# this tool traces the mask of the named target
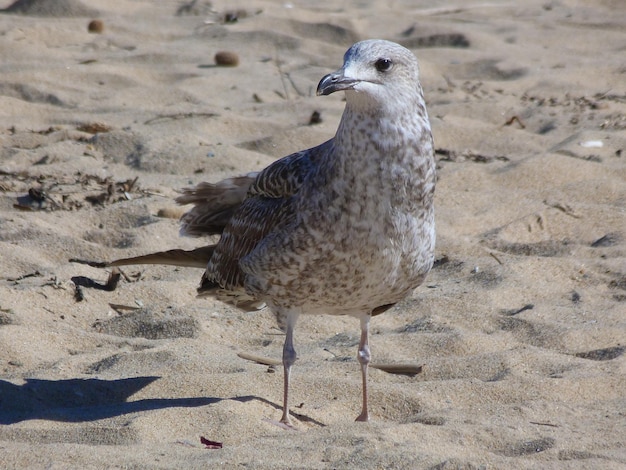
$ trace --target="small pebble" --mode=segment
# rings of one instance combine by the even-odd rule
[[[101,34],[104,30],[104,24],[102,20],[95,19],[95,20],[90,21],[88,25],[88,32],[91,33]]]
[[[242,9],[238,9],[240,10],[229,11],[225,12],[222,19],[223,23],[234,23],[238,21],[239,19],[243,19],[247,17],[248,15],[247,11]]]
[[[237,66],[239,63],[239,58],[237,54],[233,52],[227,51],[220,51],[215,54],[215,63],[219,66]]]
[[[321,115],[319,111],[313,111],[313,112],[310,117],[309,124],[310,125],[318,124],[322,122],[322,120]]]
[[[157,213],[157,217],[165,218],[178,219],[182,216],[185,211],[185,209],[178,207],[166,207],[159,209]]]

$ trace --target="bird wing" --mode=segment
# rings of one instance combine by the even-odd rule
[[[199,295],[213,295],[219,290],[243,292],[245,276],[239,265],[239,261],[251,252],[273,231],[293,221],[295,216],[292,199],[317,165],[320,156],[332,145],[332,141],[328,141],[317,147],[292,154],[276,161],[258,174],[250,186],[246,197],[233,213],[225,228],[205,271],[199,291]]]

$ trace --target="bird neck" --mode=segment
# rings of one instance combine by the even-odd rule
[[[375,109],[366,107],[348,102],[345,109],[334,140],[335,148],[351,149],[351,152],[338,152],[339,155],[352,154],[351,161],[343,162],[344,165],[356,164],[360,166],[359,159],[379,159],[379,165],[390,164],[402,164],[407,165],[407,169],[420,162],[413,160],[433,160],[433,148],[431,128],[423,100],[419,100],[395,108],[393,112],[379,107]],[[358,155],[355,161],[354,154]]]
[[[365,112],[361,109],[354,109],[350,106],[346,107],[333,144],[336,151],[331,154],[333,161],[328,163],[328,180],[336,197],[361,200],[364,205],[369,198],[380,198],[382,194],[387,194],[391,206],[401,205],[407,198],[431,206],[435,180],[435,166],[432,135],[426,112],[423,103],[421,108],[412,105],[411,112],[403,113]]]

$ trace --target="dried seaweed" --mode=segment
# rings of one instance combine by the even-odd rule
[[[109,177],[103,178],[95,175],[85,174],[78,172],[70,176],[62,177],[43,175],[32,175],[22,172],[1,172],[0,177],[0,189],[27,193],[17,196],[14,208],[19,210],[34,211],[44,210],[49,211],[65,210],[70,211],[97,206],[103,206],[152,194],[155,192],[142,190],[138,184],[138,177],[121,181],[115,181]]]

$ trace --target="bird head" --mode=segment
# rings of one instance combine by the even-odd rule
[[[404,100],[409,100],[415,96],[421,96],[421,89],[419,83],[419,73],[417,59],[413,53],[399,44],[383,40],[367,40],[356,43],[345,53],[343,66],[338,70],[323,77],[317,86],[317,95],[327,95],[339,91],[345,91],[348,104],[378,106]]]

